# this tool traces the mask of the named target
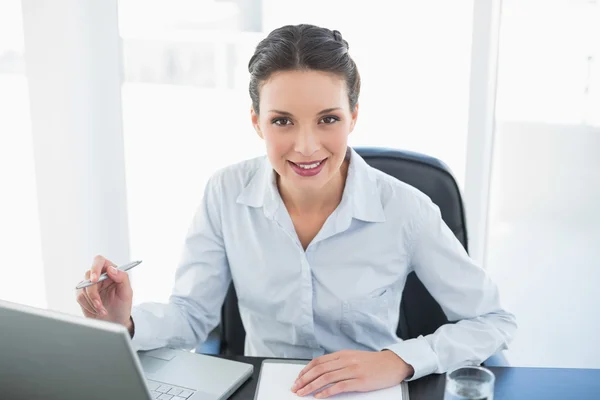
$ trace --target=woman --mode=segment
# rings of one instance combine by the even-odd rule
[[[327,397],[341,392],[376,390],[462,365],[479,363],[507,346],[516,329],[515,318],[500,307],[497,288],[483,269],[475,265],[440,217],[439,209],[421,192],[368,166],[346,143],[357,121],[360,78],[356,65],[348,54],[348,45],[339,32],[308,25],[278,28],[259,44],[249,64],[252,125],[265,142],[268,156],[245,161],[216,172],[205,188],[205,194],[188,233],[169,304],[146,303],[132,309],[132,291],[127,274],[110,267],[114,264],[99,255],[86,275],[94,281],[106,270],[110,279],[79,292],[77,299],[87,317],[112,321],[129,327],[135,349],[150,349],[164,346],[195,348],[219,322],[220,311],[228,286],[233,279],[246,332],[246,355],[312,359],[291,389],[301,397],[327,386],[317,397]],[[400,301],[406,278],[414,270],[451,319],[459,322],[443,326],[432,335],[403,341],[396,336]]]

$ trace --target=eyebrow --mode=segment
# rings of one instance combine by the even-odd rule
[[[341,109],[341,107],[334,107],[336,108],[331,108],[325,109],[316,114],[318,115],[321,115],[329,113]],[[289,112],[285,111],[277,110],[273,109],[268,111],[268,112],[272,112],[287,116],[293,116],[293,114]]]

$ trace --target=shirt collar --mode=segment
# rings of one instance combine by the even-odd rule
[[[342,202],[346,196],[349,202],[352,206],[354,218],[368,222],[385,222],[385,215],[381,201],[381,196],[376,177],[376,171],[370,166],[366,162],[354,149],[349,148],[350,162]]]
[[[276,174],[271,164],[266,156],[264,156],[260,165],[253,176],[237,198],[237,203],[246,205],[251,207],[258,208],[263,207],[265,215],[272,220],[281,201],[276,182]]]
[[[354,150],[349,147],[347,156],[350,160],[346,182],[341,202],[339,208],[340,214],[368,222],[385,222],[385,217],[374,169]],[[282,202],[276,183],[276,175],[266,155],[261,165],[237,199],[238,203],[257,208],[263,207],[265,215],[269,218],[273,219],[277,210]]]

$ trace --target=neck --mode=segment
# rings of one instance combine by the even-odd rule
[[[304,190],[298,190],[297,188],[289,187],[277,176],[277,184],[283,201],[290,214],[298,214],[303,215],[324,212],[330,213],[340,204],[348,171],[349,161],[345,160],[336,175],[322,188],[313,192],[309,192]]]

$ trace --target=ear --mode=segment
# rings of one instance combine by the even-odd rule
[[[262,139],[264,139],[263,135],[260,128],[259,121],[259,117],[252,106],[250,112],[251,110],[251,118],[252,124],[259,137]]]
[[[351,114],[351,119],[350,134],[354,129],[357,121],[359,108],[359,104],[357,103],[354,110]]]

